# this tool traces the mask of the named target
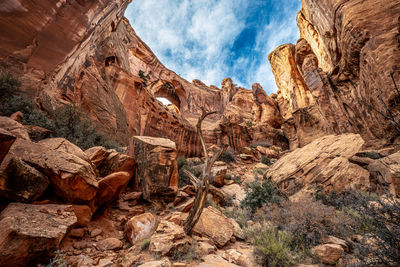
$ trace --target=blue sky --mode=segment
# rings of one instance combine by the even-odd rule
[[[198,79],[209,85],[213,84],[220,87],[222,80],[227,77],[231,77],[236,84],[249,89],[253,83],[257,82],[261,84],[267,93],[277,92],[275,81],[267,57],[270,52],[280,45],[286,43],[295,43],[299,35],[296,23],[296,15],[301,7],[301,0],[153,0],[137,1],[131,3],[125,15],[130,21],[137,34],[146,42],[165,66],[189,81]]]

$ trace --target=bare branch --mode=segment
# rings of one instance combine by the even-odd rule
[[[203,120],[208,116],[217,113],[216,111],[212,112],[207,112],[202,106],[202,114],[200,118],[199,118],[196,126],[198,135],[199,135],[201,143],[206,161],[206,167],[208,164],[209,159],[206,146],[202,133],[201,127]]]
[[[222,149],[215,153],[210,161],[208,166],[206,166],[206,171],[208,174],[211,170],[211,166],[212,167],[216,160],[218,160],[221,155],[227,150],[228,146],[229,145],[224,145]]]
[[[194,186],[196,187],[200,184],[200,180],[193,174],[189,171],[185,169],[182,171],[187,175]]]

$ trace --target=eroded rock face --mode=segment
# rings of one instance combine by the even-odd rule
[[[39,263],[44,263],[52,257],[55,251],[59,248],[60,242],[77,220],[71,205],[56,205],[52,204],[44,205],[35,205],[16,203],[10,203],[7,207],[0,215],[0,257],[1,259],[0,266],[35,266]]]
[[[370,175],[368,171],[356,164],[349,162],[348,159],[360,150],[364,142],[360,135],[354,134],[345,134],[336,136],[331,135],[320,138],[305,146],[287,154],[281,158],[268,170],[264,176],[276,184],[285,192],[291,196],[297,194],[299,197],[309,191],[314,192],[318,187],[322,187],[323,191],[329,192],[333,190],[339,193],[351,189],[368,190],[370,187]]]
[[[136,136],[133,138],[134,148],[134,153],[137,164],[135,185],[143,194],[143,198],[149,201],[154,201],[169,202],[174,200],[178,190],[178,178],[177,155],[176,147],[175,143],[168,139],[143,136]]]
[[[385,5],[372,1],[330,1],[304,0],[302,8],[297,17],[297,21],[301,38],[295,46],[290,44],[277,48],[269,57],[279,90],[277,99],[285,123],[283,128],[293,148],[304,146],[322,135],[346,133],[359,133],[372,146],[380,146],[378,139],[390,140],[398,135],[391,124],[378,113],[390,110],[397,120],[399,115],[399,102],[391,75],[396,83],[400,84],[399,18],[400,8],[396,0],[385,1]]]

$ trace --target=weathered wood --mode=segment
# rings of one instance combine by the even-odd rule
[[[197,190],[196,192],[195,201],[190,211],[188,218],[184,222],[184,229],[187,234],[191,234],[193,228],[199,219],[206,202],[210,184],[211,182],[211,169],[215,161],[219,158],[221,154],[225,152],[228,146],[225,146],[220,150],[216,153],[213,156],[210,161],[208,154],[207,149],[202,133],[201,126],[204,119],[208,116],[217,112],[207,112],[202,108],[202,114],[198,121],[196,126],[198,135],[199,135],[203,150],[204,155],[206,160],[203,168],[202,173],[198,179],[194,175],[188,171],[184,171],[189,177],[193,184],[198,183],[195,186]]]

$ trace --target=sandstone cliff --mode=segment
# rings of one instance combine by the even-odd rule
[[[359,133],[370,145],[384,144],[387,140],[392,141],[399,135],[391,121],[384,118],[382,114],[387,115],[389,111],[395,120],[399,119],[399,96],[394,84],[400,85],[400,24],[399,20],[400,8],[398,1],[387,1],[383,4],[375,1],[364,1],[348,0],[332,1],[302,0],[303,7],[296,17],[300,33],[300,39],[296,45],[287,44],[280,47],[271,53],[269,57],[279,90],[277,99],[285,123],[283,128],[293,148],[306,145],[319,136],[334,133]],[[385,141],[376,142],[380,139]]]
[[[224,80],[221,89],[214,86],[207,86],[197,79],[190,83],[165,67],[157,58],[151,50],[136,34],[123,14],[130,1],[88,1],[84,3],[77,1],[55,3],[46,1],[8,1],[0,7],[2,18],[0,22],[2,47],[0,51],[1,66],[17,75],[23,83],[23,89],[28,96],[34,99],[43,110],[51,111],[61,104],[74,103],[84,110],[96,124],[98,130],[115,139],[121,146],[132,147],[132,136],[143,135],[169,138],[176,142],[179,153],[189,156],[199,156],[201,152],[199,140],[194,125],[203,108],[219,112],[208,121],[207,141],[211,144],[229,143],[233,148],[238,149],[257,141],[267,141],[273,144],[287,146],[287,142],[280,129],[282,120],[275,102],[265,94],[260,86],[252,90],[238,89],[229,78]],[[165,97],[175,105],[174,109],[164,107],[156,97]]]

